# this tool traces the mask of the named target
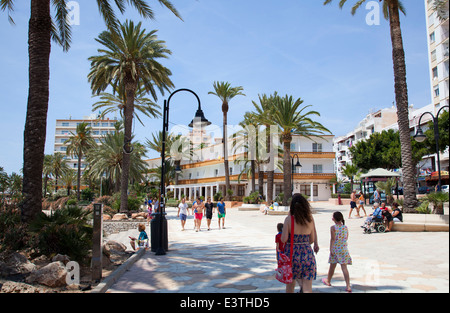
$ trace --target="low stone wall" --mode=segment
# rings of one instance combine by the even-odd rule
[[[132,230],[136,230],[137,232],[138,226],[138,225],[142,223],[148,226],[147,221],[145,220],[138,221],[134,220],[123,220],[119,221],[107,220],[108,221],[103,221],[103,232],[104,236],[106,236],[124,231]]]

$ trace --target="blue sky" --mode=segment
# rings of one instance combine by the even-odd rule
[[[172,80],[177,88],[190,88],[199,95],[206,117],[215,125],[222,125],[221,103],[218,98],[209,94],[214,81],[228,81],[234,86],[243,86],[246,97],[237,97],[231,101],[228,122],[232,125],[238,124],[246,111],[252,110],[252,101],[258,100],[258,94],[272,94],[275,90],[281,95],[288,94],[304,100],[304,104],[321,113],[319,120],[337,136],[343,135],[351,130],[372,110],[391,106],[394,100],[394,86],[391,44],[388,23],[382,17],[380,25],[367,25],[366,16],[370,11],[362,7],[354,17],[349,12],[354,1],[349,0],[343,10],[338,9],[338,0],[327,6],[322,6],[323,0],[172,0],[185,21],[180,20],[156,1],[149,1],[155,11],[156,20],[144,20],[142,25],[148,30],[158,29],[158,36],[172,52],[172,56],[162,63],[172,71]],[[23,137],[28,91],[28,69],[27,34],[30,1],[15,0],[14,25],[9,24],[6,12],[0,12],[0,110],[0,164],[8,173],[19,172],[23,161]],[[46,154],[53,153],[55,119],[78,118],[91,114],[92,106],[97,100],[92,97],[87,78],[90,66],[87,58],[97,54],[98,45],[94,40],[105,27],[94,1],[80,0],[80,25],[73,25],[73,42],[69,52],[65,54],[57,44],[52,45],[51,61],[50,98],[47,125]],[[406,2],[407,16],[401,19],[407,66],[407,78],[410,104],[421,107],[431,103],[424,0]],[[171,99],[170,123],[187,125],[193,118],[198,103],[192,95],[179,93]],[[162,128],[162,120],[154,120],[144,117],[145,128],[136,122],[134,131],[138,140],[143,141]],[[121,19],[142,20],[131,7]],[[161,106],[167,95],[157,98]],[[148,157],[157,157],[157,153],[149,152]]]

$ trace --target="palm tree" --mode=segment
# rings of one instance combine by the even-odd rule
[[[113,134],[109,133],[103,137],[100,141],[101,144],[90,150],[88,152],[86,156],[86,160],[89,164],[88,169],[87,169],[92,176],[98,179],[105,175],[110,182],[115,186],[114,191],[116,192],[120,191],[123,162],[123,146],[124,132],[116,132]],[[143,159],[146,152],[145,148],[139,144],[135,144],[135,147],[130,159],[130,180],[141,182],[143,174],[146,170],[147,164]]]
[[[47,195],[47,188],[49,176],[51,176],[52,170],[52,163],[53,155],[46,155],[44,156],[43,171],[43,179],[44,181],[43,194],[45,198]]]
[[[77,176],[76,172],[72,169],[69,170],[64,172],[64,173],[61,178],[61,184],[66,187],[67,191],[67,196],[70,196],[70,194],[74,184],[77,177]]]
[[[275,147],[272,147],[272,140],[270,130],[270,126],[273,122],[272,116],[274,108],[273,102],[277,96],[276,92],[269,97],[265,94],[259,96],[259,104],[253,101],[252,102],[256,111],[256,117],[259,123],[264,124],[266,128],[266,151],[265,155],[267,156],[266,160],[267,184],[267,191],[266,200],[268,204],[273,200],[274,180],[274,172],[275,166],[274,162],[275,156]]]
[[[230,188],[230,182],[228,154],[227,147],[228,140],[227,135],[227,115],[229,108],[229,101],[236,96],[241,95],[246,96],[242,93],[243,89],[243,86],[235,87],[231,87],[230,83],[226,82],[214,82],[213,85],[214,91],[210,91],[208,94],[216,95],[222,101],[223,123],[223,140],[224,160],[225,176],[226,188],[227,192]],[[228,201],[230,196],[226,193],[225,199]]]
[[[405,13],[405,9],[401,0],[379,0],[383,2],[383,11],[385,19],[390,21],[390,31],[392,46],[392,54],[394,70],[395,90],[398,122],[401,148],[401,153],[404,191],[404,208],[406,212],[413,211],[417,204],[415,184],[415,165],[413,160],[409,122],[408,95],[406,76],[405,51],[404,53],[402,34],[400,24],[400,12]],[[367,0],[359,0],[352,8],[352,14],[355,14],[358,9]],[[339,5],[341,9],[348,0],[340,0]],[[327,0],[324,3],[325,5],[333,1]]]
[[[50,62],[51,40],[62,46],[64,51],[68,51],[71,43],[71,28],[68,21],[67,0],[31,0],[31,11],[29,23],[28,41],[29,61],[29,84],[27,110],[24,134],[23,177],[23,200],[21,204],[22,220],[28,223],[42,210],[42,176],[46,135],[49,92]],[[155,15],[145,0],[113,0],[122,15],[125,11],[127,4],[134,6],[142,17],[153,19]],[[113,9],[111,0],[96,0],[101,15],[105,21],[107,26],[111,30],[117,30],[118,21]],[[0,10],[7,11],[10,22],[14,23],[11,14],[14,8],[14,0],[0,0]],[[169,0],[157,0],[163,5],[181,19],[180,15]],[[51,14],[52,6],[56,14],[53,18]]]
[[[359,168],[356,166],[352,164],[346,164],[344,168],[343,166],[342,172],[345,176],[349,178],[351,182],[351,189],[353,190],[354,177],[360,172]]]
[[[96,40],[105,48],[97,50],[101,54],[88,58],[91,62],[91,70],[88,77],[93,93],[98,95],[111,85],[114,92],[120,91],[123,97],[122,101],[125,131],[124,142],[124,151],[121,182],[121,203],[120,212],[127,212],[130,160],[132,152],[131,146],[133,117],[135,108],[135,99],[140,87],[147,93],[151,93],[153,99],[157,100],[156,87],[162,94],[174,86],[169,77],[172,72],[156,60],[167,57],[172,53],[165,46],[163,41],[157,39],[156,30],[147,33],[145,29],[141,29],[141,22],[136,25],[131,20],[120,25],[120,35],[110,31],[103,31]]]
[[[67,146],[66,154],[78,158],[77,179],[77,199],[80,200],[81,178],[81,165],[83,156],[91,148],[96,146],[96,143],[94,139],[91,134],[91,127],[89,127],[88,123],[82,122],[77,125],[75,134],[71,132],[71,137],[63,143]]]
[[[59,190],[58,189],[58,180],[60,176],[61,175],[70,170],[71,170],[68,164],[62,153],[56,153],[53,155],[52,162],[52,166],[51,164],[52,170],[52,175],[55,179],[55,191]]]
[[[101,109],[101,118],[108,114],[118,111],[120,112],[122,118],[124,118],[123,115],[124,109],[126,105],[126,98],[124,94],[124,88],[119,86],[119,87],[115,89],[113,94],[109,93],[100,93],[99,96],[101,100],[94,104],[92,110],[93,112]],[[157,118],[161,117],[160,106],[154,102],[150,99],[145,97],[146,93],[143,88],[138,88],[135,96],[134,111],[134,115],[144,127],[144,124],[140,118],[136,111],[138,111],[150,118]]]
[[[309,117],[313,115],[320,116],[320,113],[316,111],[309,111],[303,114],[303,111],[312,106],[310,105],[301,107],[303,101],[300,97],[296,100],[291,96],[286,95],[284,98],[278,96],[274,98],[273,105],[274,103],[273,120],[279,127],[281,132],[281,138],[284,148],[283,164],[284,180],[284,192],[283,205],[288,205],[288,201],[291,196],[291,189],[292,191],[291,180],[292,171],[291,164],[291,157],[290,148],[293,134],[300,135],[308,138],[320,136],[326,133],[330,133],[330,131],[318,122],[314,121]]]

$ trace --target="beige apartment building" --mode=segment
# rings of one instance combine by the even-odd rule
[[[425,0],[427,33],[428,39],[428,44],[431,93],[431,102],[434,106],[435,113],[443,106],[449,104],[449,1],[447,0],[445,5],[443,5],[441,10],[436,11],[435,6],[436,0]]]
[[[62,153],[67,161],[70,167],[76,170],[78,167],[78,159],[66,155],[67,147],[64,142],[71,137],[71,133],[75,134],[77,125],[81,123],[87,123],[92,129],[92,136],[98,145],[99,144],[101,137],[109,133],[114,133],[115,131],[114,124],[118,121],[115,119],[113,120],[108,118],[104,119],[99,119],[99,115],[93,114],[92,115],[83,117],[83,119],[57,119],[56,122],[55,132],[54,153]],[[82,172],[87,165],[83,157],[81,166]]]

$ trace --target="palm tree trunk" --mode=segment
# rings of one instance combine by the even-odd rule
[[[408,105],[408,97],[406,77],[406,72],[405,57],[403,45],[402,36],[400,25],[400,16],[399,12],[398,1],[389,1],[389,6],[390,28],[393,53],[395,88],[398,122],[401,147],[401,153],[403,177],[404,195],[404,208],[407,212],[414,210],[417,204],[415,181],[415,166],[412,157],[412,153],[410,131]]]
[[[223,141],[224,159],[225,179],[226,188],[225,193],[225,200],[230,202],[230,198],[228,194],[228,190],[230,189],[230,178],[229,169],[228,154],[227,145],[228,147],[227,132],[227,111],[223,109]]]
[[[271,137],[269,129],[270,129],[270,125],[266,125],[266,133],[267,131],[266,144],[267,150],[269,154],[269,160],[267,161],[268,165],[267,178],[267,203],[269,203],[273,200],[274,188],[274,170],[275,166],[274,155],[272,152]]]
[[[292,174],[290,151],[290,147],[291,141],[289,140],[285,140],[283,141],[284,145],[283,168],[284,178],[284,192],[283,205],[285,206],[289,205],[288,201],[292,196],[291,176]]]
[[[78,157],[78,161],[77,178],[77,200],[80,201],[80,197],[81,179],[81,165],[82,155],[81,146],[79,149]]]
[[[26,119],[24,134],[23,177],[23,201],[21,205],[21,217],[24,222],[30,222],[36,215],[42,211],[42,178],[48,107],[49,95],[49,60],[51,48],[51,27],[50,0],[31,0],[31,16],[29,22],[29,88]]]
[[[131,151],[132,127],[134,108],[134,99],[136,92],[136,83],[133,81],[129,81],[125,83],[126,93],[126,104],[124,108],[124,147],[122,164],[121,183],[121,199],[120,212],[124,213],[128,213],[128,192],[129,174],[131,159]]]
[[[264,173],[261,169],[261,165],[259,164],[257,165],[258,173],[258,185],[259,193],[262,197],[264,194],[264,190],[263,186],[264,182]]]
[[[252,178],[251,179],[251,191],[252,193],[256,191],[256,179],[255,174],[256,176],[255,162],[256,164],[255,160],[251,160],[251,174]]]

